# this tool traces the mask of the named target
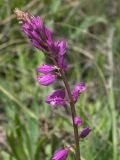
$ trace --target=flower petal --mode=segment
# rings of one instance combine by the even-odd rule
[[[86,90],[86,86],[84,82],[81,82],[77,85],[76,85],[73,91],[73,94],[74,102],[77,102],[78,97],[80,93],[84,92]]]
[[[66,103],[64,99],[57,97],[56,98],[45,101],[52,106],[64,106]]]
[[[57,41],[59,42],[54,42],[52,33],[50,29],[45,26],[44,25],[42,21],[41,17],[35,17],[26,12],[22,11],[16,8],[15,13],[17,17],[17,18],[22,25],[22,28],[26,35],[31,41],[34,47],[35,47],[41,50],[46,54],[51,54],[58,55],[64,55],[66,51],[66,42],[65,40]]]
[[[55,70],[55,67],[45,64],[41,66],[36,69],[37,72],[44,73],[45,74]]]
[[[33,17],[31,23],[31,27],[32,25],[33,30],[41,31],[43,27],[43,23],[41,17],[37,16],[38,17]]]
[[[44,86],[47,86],[53,83],[56,79],[56,75],[49,75],[51,74],[48,75],[38,76],[37,79],[39,83],[40,84]]]
[[[69,149],[63,149],[59,151],[55,153],[55,154],[52,159],[53,160],[66,160],[68,156],[69,152]]]
[[[65,98],[65,90],[61,89],[63,90],[58,90],[54,92],[51,94],[51,98],[57,97],[61,98]]]
[[[66,103],[65,98],[64,100],[65,96],[65,91],[63,90],[58,90],[52,93],[52,94],[47,97],[46,102],[52,106],[64,106]]]
[[[37,48],[40,49],[42,49],[42,47],[39,42],[33,39],[34,40],[30,40],[32,41],[32,45]]]
[[[76,126],[81,125],[82,125],[83,122],[82,122],[81,118],[80,118],[76,116],[74,119],[74,123]]]
[[[67,66],[64,62],[64,58],[63,55],[58,55],[58,66],[64,70],[65,72],[67,70]]]
[[[67,45],[65,40],[61,40],[63,41],[59,41],[57,42],[59,49],[58,55],[59,54],[60,55],[64,55],[65,54]]]
[[[49,28],[45,27],[44,28],[44,32],[48,40],[53,42],[52,33],[52,32]]]

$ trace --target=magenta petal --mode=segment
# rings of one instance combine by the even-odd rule
[[[65,100],[61,98],[57,97],[56,98],[45,101],[52,106],[64,106],[65,104]]]
[[[55,67],[45,64],[41,66],[36,69],[37,72],[44,73],[45,74],[55,70]]]
[[[23,30],[25,34],[28,38],[32,39],[33,35],[32,37],[32,32],[28,31],[30,30],[26,28],[23,28]]]
[[[59,151],[55,153],[55,154],[52,159],[53,160],[66,160],[68,156],[69,152],[69,150],[67,149],[63,149]]]
[[[67,45],[65,40],[60,41],[56,42],[58,43],[59,50],[58,54],[60,55],[64,55],[66,51],[66,47]]]
[[[38,33],[34,31],[31,32],[32,37],[38,41],[40,40],[40,37]]]
[[[78,97],[80,93],[84,92],[86,90],[86,86],[84,82],[81,82],[77,85],[76,85],[73,91],[73,94],[74,102],[77,102]]]
[[[81,125],[82,125],[83,122],[82,122],[81,118],[80,118],[76,116],[74,119],[74,123],[76,126]]]
[[[30,23],[24,23],[22,27],[24,32],[24,28],[26,30],[29,30],[30,32],[31,26],[28,24]]]
[[[37,79],[39,83],[40,84],[44,86],[47,86],[53,83],[56,79],[56,75],[49,75],[51,74],[48,75],[38,76]]]
[[[58,90],[54,92],[50,95],[50,98],[58,97],[63,98],[65,98],[65,91],[63,90]]]
[[[47,40],[47,43],[50,49],[51,53],[55,55],[58,54],[59,49],[56,43],[55,43],[51,40]]]
[[[63,90],[58,90],[52,93],[52,94],[47,97],[46,102],[52,106],[64,106],[66,103],[65,98],[64,100],[65,96],[65,91]]]
[[[49,41],[53,42],[52,35],[52,31],[46,27],[44,28],[44,32],[46,36]]]
[[[42,48],[38,41],[37,41],[33,39],[32,42],[33,46],[39,49],[43,49]]]
[[[33,29],[34,30],[41,31],[43,27],[43,23],[41,17],[37,16],[39,17],[33,17],[32,22],[31,20],[31,25]]]
[[[88,137],[88,135],[91,131],[92,130],[88,127],[87,127],[85,128],[84,128],[80,134],[80,138],[85,138],[87,135]]]
[[[64,70],[65,72],[67,70],[67,66],[64,62],[64,57],[62,55],[58,55],[58,66]]]

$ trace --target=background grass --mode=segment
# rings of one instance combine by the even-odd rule
[[[1,0],[0,3],[0,118],[0,159],[7,160],[50,160],[54,152],[59,149],[65,144],[73,142],[73,132],[70,117],[69,106],[65,109],[63,108],[53,109],[45,103],[46,96],[54,90],[58,84],[45,88],[38,85],[35,79],[36,75],[35,68],[42,64],[47,62],[42,53],[35,49],[25,37],[21,30],[20,26],[16,20],[13,12],[15,8],[20,8],[25,10],[34,15],[40,15],[43,19],[46,25],[50,27],[54,33],[54,39],[59,39],[63,38],[67,40],[68,44],[68,48],[66,56],[66,61],[69,66],[68,76],[71,88],[82,79],[87,83],[87,92],[81,96],[76,106],[77,113],[83,119],[84,123],[83,127],[88,125],[92,128],[92,132],[85,140],[81,142],[81,152],[83,160],[120,160],[120,120],[119,116],[120,112],[119,106],[120,106],[119,94],[120,88],[120,72],[119,68],[120,60],[120,1],[108,0],[52,0]],[[74,159],[72,153],[68,160]]]

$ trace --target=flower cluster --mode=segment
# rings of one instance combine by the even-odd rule
[[[40,85],[47,86],[55,82],[56,80],[60,75],[61,78],[61,73],[65,73],[67,70],[67,66],[64,62],[64,56],[66,52],[67,44],[65,40],[61,40],[55,41],[54,42],[53,35],[50,29],[45,26],[44,25],[41,18],[32,16],[27,13],[17,9],[15,11],[17,17],[22,24],[22,29],[25,34],[30,40],[33,46],[40,50],[50,59],[51,59],[54,64],[53,66],[48,64],[44,64],[36,69],[37,73],[41,73],[37,77],[37,81],[38,81]],[[69,95],[66,91],[66,87],[65,89],[60,89],[55,91],[50,95],[47,97],[46,102],[47,103],[52,106],[64,106],[71,99],[68,99]],[[85,91],[86,90],[86,86],[84,82],[81,82],[75,86],[71,94],[72,96],[72,100],[74,104],[77,102],[79,95]],[[67,157],[69,153],[69,149],[67,148],[59,151],[53,156],[52,160],[66,160]],[[77,127],[82,125],[84,123],[83,122],[80,117],[76,116],[74,116],[73,123],[73,125]],[[84,128],[82,132],[80,133],[79,138],[84,138],[89,134],[91,130],[87,127],[88,128]],[[68,95],[65,94],[67,93]]]

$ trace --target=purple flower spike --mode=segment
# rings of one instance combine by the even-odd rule
[[[45,64],[41,66],[36,69],[37,72],[44,73],[45,74],[55,70],[55,67]]]
[[[44,86],[47,86],[51,84],[55,81],[57,76],[55,75],[49,75],[51,74],[48,75],[38,76],[37,79],[39,83],[40,84]]]
[[[69,152],[69,149],[63,149],[59,151],[55,153],[55,154],[52,159],[53,160],[66,160],[68,156]]]
[[[31,15],[26,12],[22,11],[16,8],[15,13],[17,17],[17,18],[22,25],[22,29],[25,34],[31,41],[34,47],[35,47],[43,51],[45,54],[50,55],[50,54],[55,55],[57,56],[58,54],[63,56],[65,54],[66,50],[66,41],[64,40],[59,41],[55,42],[53,39],[53,35],[50,29],[45,26],[44,25],[42,21],[41,17],[35,17]]]
[[[44,26],[42,20],[40,16],[36,17],[29,15],[29,14],[18,9],[16,9],[15,12],[19,21],[22,23],[22,29],[25,34],[31,41],[34,47],[35,47],[41,50],[45,53],[46,53],[50,52],[51,48],[50,48],[49,44],[54,44],[53,38],[52,37],[52,33],[48,28]]]
[[[52,106],[64,106],[66,103],[65,98],[64,100],[65,96],[65,91],[63,90],[58,90],[52,93],[52,94],[47,97],[46,102]]]
[[[80,138],[85,138],[87,135],[88,137],[88,135],[91,131],[92,130],[88,127],[87,127],[85,128],[84,128],[80,134]]]
[[[76,85],[73,91],[73,94],[74,102],[77,102],[78,97],[80,93],[82,93],[86,90],[86,86],[84,82],[81,82],[77,85]]]
[[[77,126],[82,125],[83,122],[82,121],[79,117],[76,116],[74,119],[74,124]]]

